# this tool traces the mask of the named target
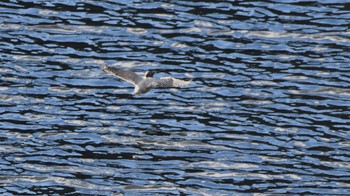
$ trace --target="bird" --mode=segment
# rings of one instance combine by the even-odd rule
[[[187,81],[174,78],[170,77],[163,77],[159,79],[154,79],[153,76],[156,72],[153,70],[146,71],[143,77],[138,75],[134,72],[130,70],[121,68],[116,68],[105,65],[101,65],[101,69],[106,72],[115,76],[127,82],[131,83],[135,86],[132,95],[140,95],[146,93],[152,89],[153,88],[169,88],[180,87],[188,85],[191,81],[191,80]]]

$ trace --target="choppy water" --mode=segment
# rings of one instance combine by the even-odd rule
[[[30,194],[143,195],[230,195],[234,193],[344,194],[350,193],[350,103],[350,36],[349,32],[350,4],[346,1],[222,1],[213,3],[202,1],[76,1],[6,0],[0,2],[0,168],[0,194]],[[141,96],[132,96],[133,86],[105,73],[98,68],[103,64],[133,69],[140,73],[153,68],[159,72],[155,77],[168,76],[194,80],[190,86],[179,89],[157,89]]]

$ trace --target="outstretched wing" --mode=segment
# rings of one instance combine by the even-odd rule
[[[160,80],[155,80],[152,85],[153,87],[158,88],[166,88],[181,87],[189,84],[192,81],[187,81],[173,78],[169,77],[166,77],[162,78],[158,79]]]
[[[111,67],[104,65],[102,65],[101,68],[103,70],[106,72],[116,76],[123,80],[134,84],[135,86],[141,79],[142,81],[142,77],[139,76],[135,73],[129,70],[116,68]]]

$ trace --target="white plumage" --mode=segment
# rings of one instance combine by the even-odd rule
[[[154,71],[147,71],[143,77],[142,77],[138,75],[132,71],[125,69],[115,68],[104,65],[103,64],[100,68],[106,72],[116,76],[123,80],[133,84],[135,86],[133,94],[135,95],[140,94],[146,93],[147,92],[152,88],[168,88],[181,87],[189,84],[192,81],[187,81],[174,78],[170,77],[163,77],[159,79],[153,79]]]

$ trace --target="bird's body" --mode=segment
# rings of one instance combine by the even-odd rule
[[[152,87],[152,79],[150,78],[145,78],[142,80],[136,85],[135,86],[133,94],[142,94],[148,92]]]
[[[150,89],[155,88],[166,88],[181,87],[186,85],[190,83],[192,81],[188,81],[177,79],[170,77],[164,77],[157,80],[158,79],[153,79],[154,71],[147,71],[143,77],[142,77],[138,75],[132,71],[125,69],[115,68],[104,65],[103,64],[100,68],[106,72],[116,76],[123,80],[133,84],[135,86],[133,94],[136,95],[143,94],[149,91]]]

